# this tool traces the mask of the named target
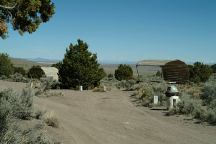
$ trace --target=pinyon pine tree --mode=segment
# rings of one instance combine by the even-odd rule
[[[77,88],[77,87],[82,85],[84,89],[87,89],[92,88],[98,86],[100,81],[105,75],[103,68],[100,68],[100,65],[97,61],[97,56],[96,54],[92,54],[88,49],[88,47],[87,43],[83,42],[82,40],[78,40],[76,45],[70,44],[69,48],[66,49],[66,53],[62,62],[59,67],[59,80],[62,84],[63,89],[64,88]]]

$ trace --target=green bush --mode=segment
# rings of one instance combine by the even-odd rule
[[[0,53],[0,76],[4,76],[3,75],[8,77],[9,76],[13,73],[13,66],[10,59],[8,55],[3,53]]]
[[[40,66],[34,66],[32,67],[31,67],[28,73],[28,77],[30,78],[39,79],[43,76],[45,75],[44,71],[42,70]]]
[[[201,100],[202,98],[203,102],[207,107],[208,108],[207,121],[212,124],[216,124],[216,75],[212,75],[209,80],[205,83],[205,85],[203,89],[203,94],[201,96]]]
[[[216,73],[216,64],[215,64],[211,66],[213,73]]]
[[[216,108],[212,109],[208,109],[207,120],[209,123],[215,125],[216,123]]]
[[[13,67],[14,74],[19,73],[17,74],[22,74],[24,77],[26,74],[26,72],[23,67]]]
[[[197,83],[202,82],[206,82],[212,74],[212,70],[210,66],[199,62],[195,62],[197,63],[194,63],[194,65],[189,65],[190,77],[190,81],[193,82]]]
[[[54,67],[58,69],[59,70],[62,63],[60,62],[54,64],[52,64],[51,67]]]
[[[120,81],[123,80],[128,80],[133,78],[133,72],[132,68],[128,65],[122,64],[121,63],[115,71],[115,78]]]
[[[104,68],[100,68],[100,64],[97,62],[97,58],[96,54],[92,54],[88,49],[88,47],[87,43],[83,42],[82,40],[78,40],[78,44],[74,45],[70,44],[69,48],[66,51],[66,53],[62,63],[61,64],[59,70],[59,80],[61,83],[63,88],[71,88],[75,89],[79,86],[82,85],[84,89],[88,89],[93,88],[99,86],[101,78],[105,77],[105,73],[103,69]]]

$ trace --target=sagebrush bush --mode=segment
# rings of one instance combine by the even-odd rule
[[[165,81],[160,81],[162,82],[145,82],[139,83],[139,84],[136,88],[138,92],[137,93],[138,98],[139,98],[144,106],[152,106],[153,102],[153,100],[154,96],[158,96],[159,97],[159,101],[158,105],[165,106],[166,104],[166,98],[165,94],[167,87],[167,85]]]
[[[139,90],[139,98],[141,101],[143,106],[148,106],[148,107],[153,103],[153,99],[154,93],[152,86],[146,83],[144,84],[143,84],[141,88]]]
[[[34,66],[30,68],[28,72],[28,77],[30,78],[39,79],[43,76],[45,75],[44,71],[42,70],[40,66]]]
[[[19,119],[28,119],[32,116],[33,106],[33,91],[30,89],[24,89],[21,95],[15,93],[11,90],[6,90],[2,92],[0,92],[0,112],[4,114],[1,115],[9,115]]]
[[[202,101],[198,98],[196,98],[192,96],[185,94],[183,94],[181,98],[181,100],[178,104],[176,108],[171,110],[168,114],[168,115],[173,114],[183,114],[192,116],[194,118],[199,120],[203,122],[208,122],[212,124],[216,124],[216,113],[215,109],[209,108],[207,108],[202,105]]]
[[[0,76],[4,76],[2,75],[9,77],[12,73],[13,75],[13,66],[11,61],[8,55],[3,53],[0,53]]]
[[[40,126],[36,125],[27,129],[23,127],[23,123],[21,123],[21,119],[28,119],[33,116],[32,111],[33,113],[33,93],[31,89],[25,89],[20,95],[16,93],[11,90],[5,90],[1,92],[0,93],[0,143],[3,144],[34,144],[38,143],[43,144],[54,144],[55,142],[51,139],[48,136],[43,129],[43,126]]]
[[[88,47],[87,43],[83,42],[82,40],[78,40],[78,44],[74,45],[70,44],[69,48],[66,51],[65,57],[60,65],[58,74],[59,76],[59,80],[61,83],[63,88],[71,89],[76,89],[77,87],[82,85],[84,89],[90,89],[100,85],[100,80],[106,76],[105,72],[104,72],[103,68],[100,67],[100,65],[97,60],[97,56],[96,54],[92,54],[88,49]]]
[[[44,110],[38,109],[34,111],[34,118],[37,119],[42,119],[42,118],[46,113],[48,111]]]
[[[214,109],[208,109],[207,118],[206,118],[209,123],[215,125],[216,125],[216,108],[212,108]]]
[[[117,83],[116,85],[118,89],[125,89],[123,90],[131,91],[135,90],[135,87],[136,81],[132,79],[130,80],[123,80]]]
[[[178,104],[177,109],[176,107],[176,112],[179,114],[192,115],[197,111],[202,111],[200,110],[202,106],[202,101],[200,99],[196,98],[193,97],[187,94],[182,94],[181,99],[181,100]]]
[[[133,78],[133,71],[131,67],[131,66],[124,64],[120,64],[116,70],[115,71],[115,78],[120,81],[123,80],[128,80]]]
[[[10,80],[14,82],[20,82],[27,83],[31,80],[30,79],[25,77],[21,74],[20,73],[16,73],[12,75],[9,76],[11,77],[7,80]]]
[[[212,101],[216,100],[216,76],[214,75],[209,79],[210,80],[206,82],[203,89],[203,94],[201,95],[201,99],[202,99],[205,105],[210,105]]]
[[[58,89],[60,87],[60,83],[52,78],[53,77],[45,77],[47,78],[42,78],[40,79],[41,85],[41,89],[42,87],[43,91],[46,91],[52,89]]]
[[[0,143],[5,144],[53,144],[55,143],[47,134],[45,130],[43,130],[43,126],[39,126],[37,125],[34,127],[29,128],[25,129],[22,128],[18,123],[14,122],[15,123],[10,123],[10,126],[8,127],[6,132],[5,132],[3,137],[1,137],[0,142]]]

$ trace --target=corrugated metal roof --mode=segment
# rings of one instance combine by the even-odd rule
[[[48,77],[52,77],[54,80],[58,80],[58,69],[54,67],[41,67],[41,69],[46,73],[44,74]]]

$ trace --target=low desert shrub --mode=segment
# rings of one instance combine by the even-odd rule
[[[110,74],[107,75],[107,77],[110,81],[111,80],[114,78],[114,75],[110,73]]]
[[[136,83],[136,81],[132,79],[130,80],[123,80],[117,83],[116,86],[118,89],[125,89],[123,90],[131,91],[135,90],[135,87],[134,87]]]
[[[0,143],[5,144],[21,144],[25,143],[32,144],[36,143],[45,144],[51,144],[56,143],[44,132],[46,131],[42,130],[43,127],[36,125],[32,127],[28,128],[24,128],[21,120],[24,119],[29,119],[29,117],[32,117],[33,107],[33,93],[31,89],[25,89],[20,95],[15,93],[11,90],[5,90],[1,92],[0,93]]]
[[[143,106],[147,106],[148,107],[153,103],[153,99],[154,93],[152,86],[148,84],[144,84],[143,83],[142,88],[139,89],[139,98],[141,101]]]
[[[215,125],[216,125],[216,108],[212,108],[214,109],[208,109],[207,118],[206,118],[209,123]]]
[[[4,114],[1,114],[6,116],[9,115],[15,117],[19,119],[28,119],[31,117],[33,108],[33,93],[31,89],[24,89],[21,95],[15,93],[11,90],[6,90],[2,92],[0,92],[0,111]]]
[[[7,76],[3,75],[1,77],[0,75],[0,80],[7,80],[9,78]]]
[[[202,99],[205,105],[210,105],[212,101],[216,100],[216,77],[214,74],[205,84],[203,90],[203,94],[201,95],[201,99]]]
[[[39,79],[38,81],[34,81],[32,84],[35,90],[35,95],[40,97],[43,96],[47,97],[56,96],[62,96],[64,95],[60,92],[61,93],[49,91],[52,89],[59,89],[60,87],[60,83],[52,78],[50,77],[46,77],[48,78],[41,78],[39,82]]]
[[[163,82],[151,82],[145,83],[147,82],[141,83],[139,83],[139,84],[136,88],[138,92],[137,93],[138,98],[139,98],[144,106],[148,106],[148,107],[153,105],[153,98],[154,96],[158,96],[159,97],[159,101],[158,105],[165,106],[166,104],[166,98],[165,94],[167,87],[167,85],[165,81],[161,81]]]
[[[45,78],[41,78],[40,80],[42,89],[45,91],[52,89],[59,89],[60,87],[60,83],[57,81],[52,79],[54,78],[50,77],[47,77]]]
[[[12,75],[10,75],[10,78],[8,80],[15,82],[20,82],[27,83],[31,80],[30,79],[25,77],[21,74],[20,73],[16,73]]]
[[[43,127],[37,125],[30,128],[24,129],[17,123],[15,122],[13,123],[11,123],[4,135],[0,140],[0,143],[9,144],[53,144],[55,143],[47,134],[45,130],[43,130]]]
[[[46,113],[48,111],[44,110],[38,109],[34,111],[34,118],[37,119],[42,119],[42,118]]]
[[[181,100],[178,104],[176,108],[171,110],[168,114],[168,115],[173,114],[171,115],[178,114],[182,114],[192,116],[194,118],[199,120],[203,122],[208,122],[212,124],[216,123],[216,111],[215,113],[214,109],[208,109],[202,105],[202,101],[198,98],[196,98],[192,96],[185,94],[183,94],[181,98]]]
[[[123,80],[129,80],[133,78],[133,71],[131,67],[131,66],[123,64],[120,64],[116,70],[115,71],[115,78],[120,81]]]
[[[35,79],[39,79],[43,76],[45,75],[44,71],[42,70],[40,66],[34,66],[30,68],[28,72],[28,77],[31,78]]]
[[[100,81],[100,85],[105,86],[110,88],[114,88],[112,89],[116,88],[119,82],[119,81],[115,79],[115,77],[110,78],[106,77],[104,78]]]
[[[59,122],[57,118],[54,113],[55,112],[48,112],[44,115],[43,119],[45,123],[49,126],[56,128],[60,127],[59,126]]]
[[[197,111],[201,111],[196,109],[200,109],[202,105],[202,104],[201,100],[198,99],[191,96],[187,94],[182,94],[181,99],[181,100],[178,104],[177,108],[176,109],[176,113],[180,114],[191,115],[195,113]]]

